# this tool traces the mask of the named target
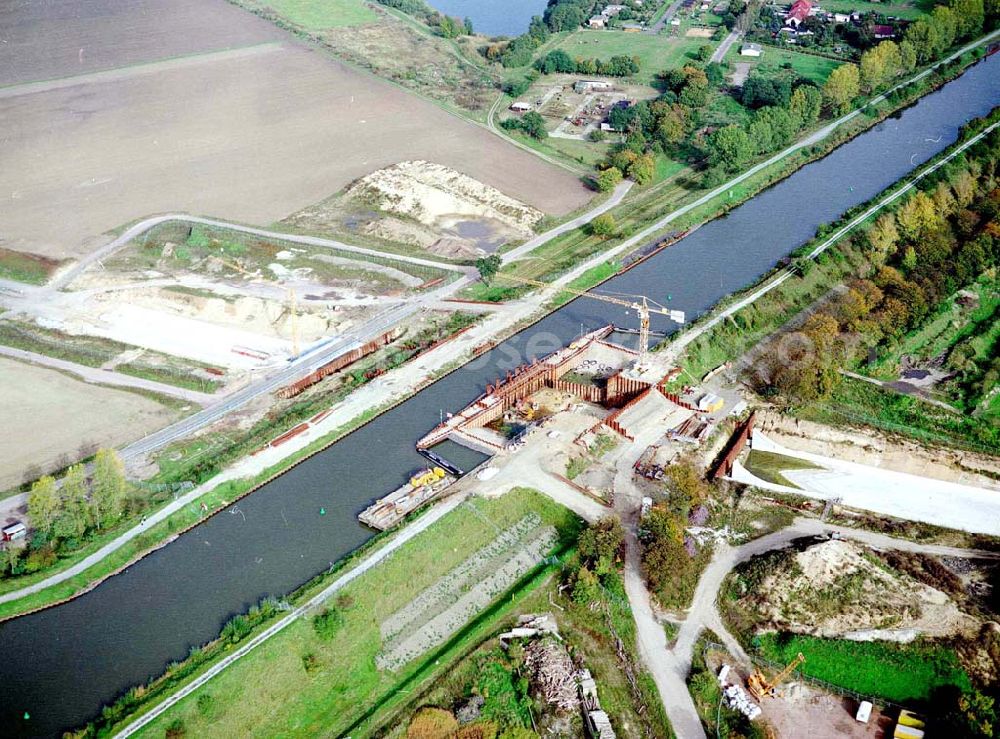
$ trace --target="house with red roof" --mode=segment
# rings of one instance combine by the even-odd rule
[[[809,0],[795,0],[785,17],[785,24],[798,28],[811,13],[814,4]]]
[[[877,40],[890,39],[894,37],[895,31],[893,27],[889,25],[878,24],[874,26],[874,38]]]

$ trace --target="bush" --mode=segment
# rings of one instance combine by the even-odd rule
[[[236,644],[244,638],[250,633],[252,626],[248,618],[243,615],[237,615],[227,622],[221,633],[222,639],[232,644]]]
[[[321,639],[326,640],[332,639],[343,624],[343,617],[341,613],[334,609],[324,609],[322,612],[313,617],[313,626],[316,633]]]
[[[166,728],[165,735],[168,739],[178,739],[186,735],[186,727],[181,719],[177,718],[172,721]]]
[[[413,718],[407,730],[407,739],[448,739],[458,728],[458,723],[454,716],[451,712],[440,708],[427,707],[421,709]]]
[[[309,653],[302,655],[302,662],[304,670],[307,674],[311,674],[319,668],[319,661],[313,653]]]
[[[212,695],[208,693],[202,693],[197,700],[197,707],[199,712],[202,716],[209,717],[213,715],[215,708],[214,699]]]

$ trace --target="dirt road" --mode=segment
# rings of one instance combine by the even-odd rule
[[[740,32],[736,30],[732,30],[725,38],[712,55],[709,62],[721,63],[731,47],[741,36]]]
[[[687,669],[682,666],[668,648],[666,636],[662,623],[654,615],[651,599],[642,574],[640,544],[637,537],[638,515],[642,495],[634,481],[634,465],[646,448],[660,436],[660,429],[655,429],[637,438],[617,460],[615,482],[615,508],[621,519],[626,532],[625,590],[631,606],[637,630],[637,642],[641,659],[654,678],[663,705],[675,733],[684,739],[696,739],[705,737],[701,722],[686,686]]]
[[[122,387],[128,387],[153,392],[191,402],[204,407],[218,400],[211,394],[192,390],[112,371],[78,364],[37,353],[0,345],[0,355],[21,361],[48,367],[73,374],[90,383]]]

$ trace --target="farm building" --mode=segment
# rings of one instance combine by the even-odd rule
[[[753,43],[746,43],[741,46],[740,52],[741,56],[754,57],[760,57],[763,53],[763,49],[759,44]]]
[[[641,32],[644,27],[642,23],[631,21],[622,23],[621,27],[624,32],[629,32],[634,33]]]
[[[532,107],[529,103],[519,101],[512,103],[509,107],[510,110],[517,113],[522,113],[530,111]]]
[[[591,17],[588,21],[588,26],[593,29],[602,29],[606,27],[607,23],[607,18],[602,15],[596,15]]]
[[[577,93],[581,93],[610,90],[612,86],[610,82],[598,80],[578,80],[574,85],[574,91]]]

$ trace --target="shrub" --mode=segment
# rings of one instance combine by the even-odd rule
[[[168,739],[178,739],[186,735],[186,727],[181,719],[177,718],[172,721],[166,728],[165,735]]]
[[[228,622],[224,627],[221,633],[222,639],[232,644],[238,643],[250,633],[252,627],[246,616],[242,615],[237,615]]]
[[[332,609],[324,609],[322,612],[313,617],[313,626],[316,633],[322,640],[329,640],[333,638],[343,623],[343,616],[338,610]]]
[[[303,654],[301,658],[304,670],[308,674],[315,672],[319,667],[319,662],[315,654],[311,653]]]
[[[197,707],[200,714],[207,717],[212,715],[214,711],[214,699],[212,695],[208,693],[202,693],[197,700]]]
[[[407,739],[448,739],[458,728],[458,723],[452,712],[439,708],[427,707],[421,709],[413,718],[407,730]]]

